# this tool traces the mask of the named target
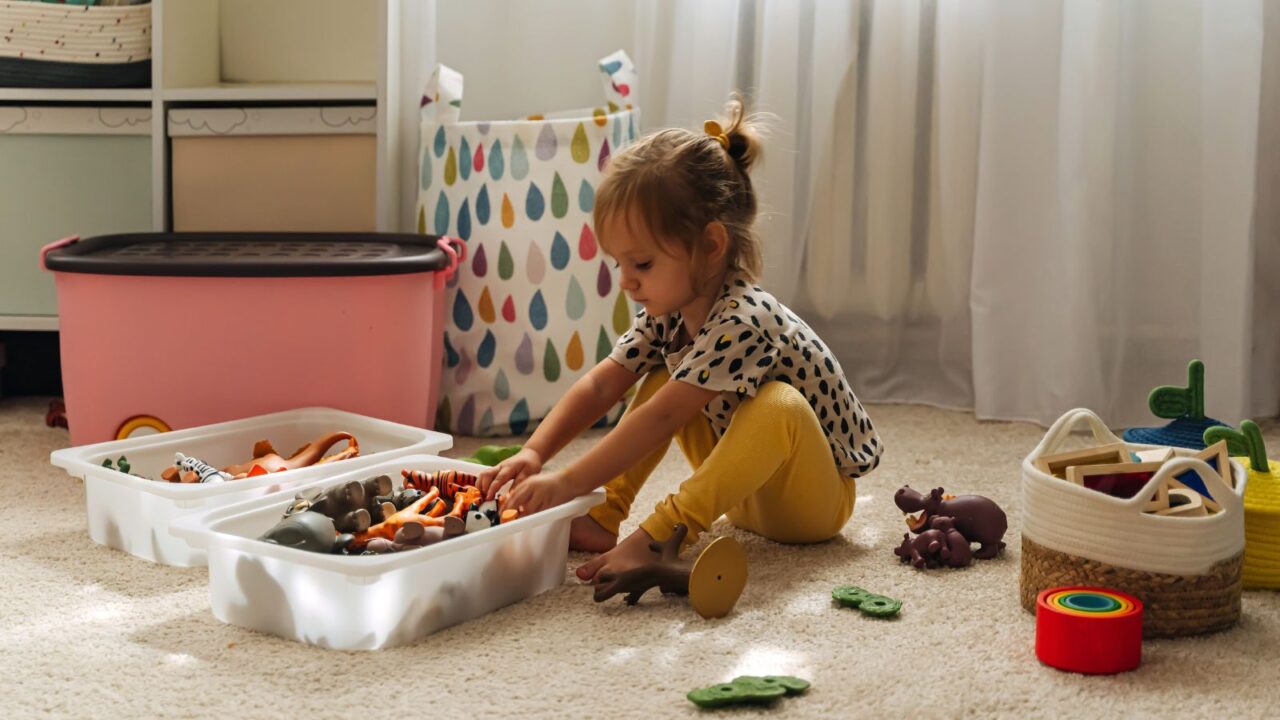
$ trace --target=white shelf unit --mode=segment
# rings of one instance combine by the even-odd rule
[[[167,112],[173,108],[217,107],[244,103],[256,105],[313,103],[375,105],[377,114],[375,176],[376,230],[399,230],[401,161],[400,52],[400,20],[403,0],[152,0],[152,80],[150,89],[54,89],[0,88],[0,105],[74,104],[79,105],[116,104],[150,108],[151,224],[134,230],[166,231],[174,225],[170,213],[170,143],[167,131]],[[33,278],[40,247],[58,238],[5,238],[4,220],[0,217],[0,243],[22,243],[20,258],[31,257],[31,267],[0,269],[0,330],[57,329],[56,306],[39,313],[13,312],[6,302],[6,272],[24,275],[9,283],[12,293],[17,286],[53,282],[50,277]],[[96,234],[91,227],[83,234]]]

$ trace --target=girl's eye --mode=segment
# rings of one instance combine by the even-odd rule
[[[646,262],[636,263],[635,267],[639,270],[646,270],[650,269],[652,265],[652,261],[644,261]]]

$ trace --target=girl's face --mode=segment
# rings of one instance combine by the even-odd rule
[[[673,242],[664,247],[652,236],[643,222],[633,214],[629,221],[625,213],[615,213],[604,221],[603,235],[608,238],[608,254],[613,257],[619,270],[620,286],[633,302],[640,304],[650,316],[665,315],[686,307],[699,298],[692,285],[691,258],[686,250]]]

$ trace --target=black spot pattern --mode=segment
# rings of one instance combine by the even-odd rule
[[[721,393],[703,411],[718,438],[725,432],[739,403],[749,400],[766,382],[779,381],[795,387],[807,400],[826,435],[833,457],[844,475],[856,478],[873,470],[879,463],[884,448],[867,414],[849,386],[837,360],[808,325],[768,293],[736,276],[728,280],[702,326],[689,341],[679,311],[656,319],[642,311],[635,316],[632,327],[619,338],[610,357],[630,371],[640,374],[665,365],[675,379]]]

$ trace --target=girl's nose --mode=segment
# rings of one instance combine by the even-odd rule
[[[637,279],[625,270],[621,272],[620,282],[620,286],[623,290],[632,291],[638,289],[639,284]]]

